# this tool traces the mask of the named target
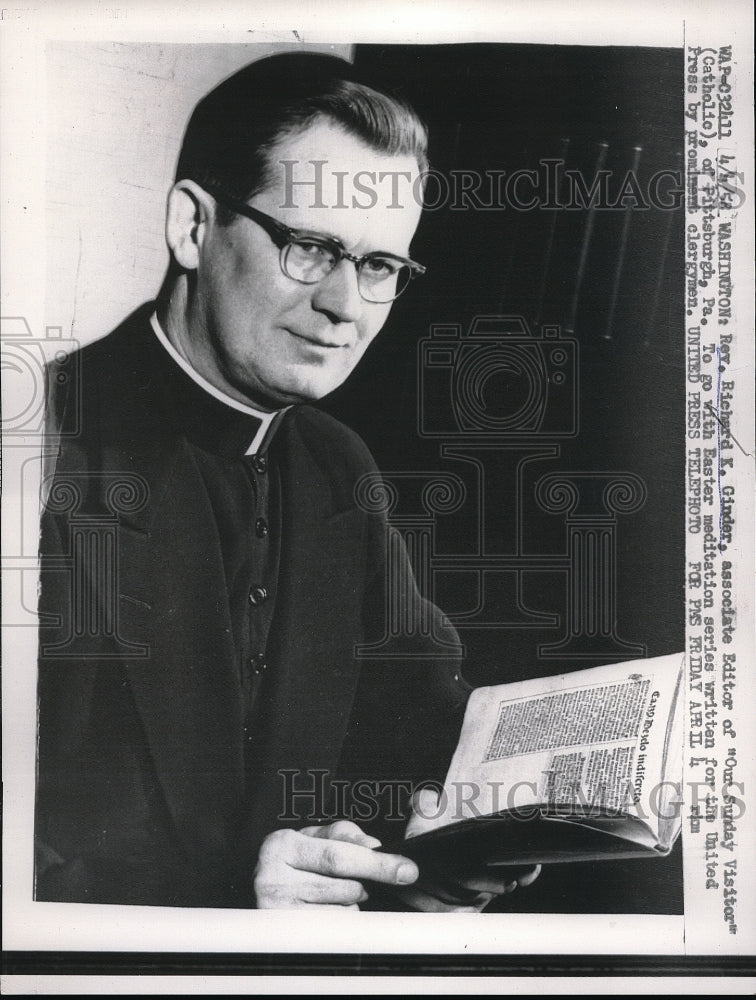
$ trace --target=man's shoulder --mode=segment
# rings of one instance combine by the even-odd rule
[[[69,438],[75,429],[79,442],[90,437],[99,437],[103,431],[103,422],[114,421],[120,426],[128,415],[131,421],[142,419],[145,406],[145,391],[155,369],[155,353],[160,347],[148,321],[154,307],[151,303],[139,308],[110,333],[72,352],[66,366],[66,378],[54,378],[48,371],[46,388],[48,432],[62,433]]]
[[[373,492],[380,477],[374,458],[362,438],[354,431],[327,413],[313,406],[300,404],[289,409],[270,446],[281,475],[282,494],[286,499],[290,524],[300,519],[305,523],[332,515],[360,510],[363,517],[378,510],[361,498]]]
[[[65,380],[47,378],[48,400],[58,408],[74,403],[91,407],[116,405],[130,396],[129,385],[137,388],[144,385],[155,366],[155,354],[159,345],[148,320],[154,309],[154,305],[149,303],[136,310],[111,332],[82,346],[70,355]]]
[[[320,465],[335,469],[341,468],[345,471],[369,472],[376,469],[375,461],[368,447],[360,436],[352,429],[321,409],[308,405],[293,406],[288,422],[289,433],[296,436]]]
[[[146,303],[138,308],[120,323],[115,329],[83,346],[74,354],[75,368],[80,372],[86,370],[102,370],[104,374],[109,370],[126,374],[134,369],[141,358],[147,365],[148,359],[144,356],[150,353],[156,340],[150,325],[150,317],[154,311],[154,303]]]

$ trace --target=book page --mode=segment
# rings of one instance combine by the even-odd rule
[[[587,809],[590,816],[627,814],[640,820],[667,846],[679,830],[680,764],[679,685],[683,660],[682,654],[616,664],[520,683],[476,689],[471,696],[461,734],[436,815],[423,817],[422,823],[411,827],[410,836],[450,823],[506,811],[539,807],[559,817]]]

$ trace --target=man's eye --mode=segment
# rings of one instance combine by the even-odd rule
[[[372,278],[378,280],[393,277],[397,273],[401,266],[401,262],[388,258],[380,258],[376,257],[365,260],[362,266],[363,270]]]
[[[332,249],[327,246],[316,241],[304,240],[298,240],[293,245],[301,257],[311,259],[313,262],[318,261],[329,261],[333,260],[334,256]]]

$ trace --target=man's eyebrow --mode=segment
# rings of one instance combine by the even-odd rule
[[[288,227],[290,232],[294,233],[299,237],[310,237],[322,240],[336,245],[345,252],[349,252],[343,242],[339,237],[319,231],[310,229],[292,226]],[[393,251],[383,250],[369,250],[367,255],[383,256],[405,261],[406,257]]]
[[[309,236],[336,244],[342,249],[346,250],[345,245],[341,239],[335,235],[312,229],[293,226],[289,230],[299,236]]]

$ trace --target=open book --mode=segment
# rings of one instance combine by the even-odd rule
[[[411,820],[400,853],[446,872],[474,872],[492,864],[525,864],[668,855],[682,825],[682,687],[684,656],[680,654],[601,666],[552,677],[477,689],[472,694],[438,808]]]

